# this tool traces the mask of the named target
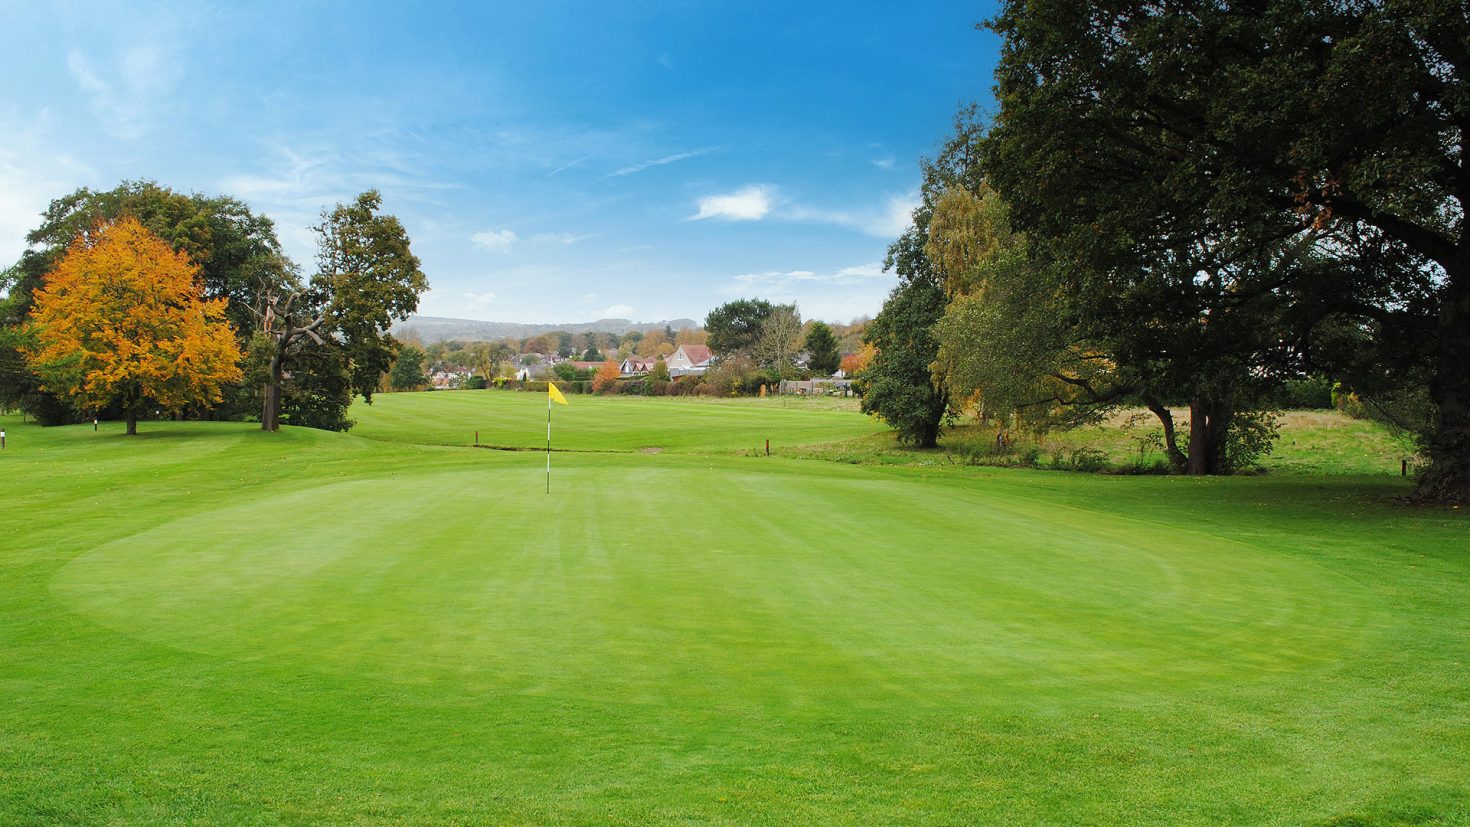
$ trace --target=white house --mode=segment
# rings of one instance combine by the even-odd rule
[[[701,375],[709,368],[713,355],[708,347],[703,345],[680,345],[672,355],[665,360],[672,376],[693,375]]]

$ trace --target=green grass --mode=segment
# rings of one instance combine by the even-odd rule
[[[995,429],[961,421],[943,431],[938,451],[913,451],[898,446],[889,432],[882,431],[839,442],[794,446],[796,456],[857,464],[922,465],[965,463],[1013,466],[1034,449],[1037,467],[1050,468],[1060,458],[1065,462],[1080,450],[1094,452],[1113,470],[1166,464],[1160,443],[1150,439],[1161,431],[1156,417],[1143,410],[1125,410],[1094,426],[1036,436],[1014,433],[1010,453],[994,456]],[[1279,436],[1268,453],[1258,459],[1258,470],[1270,474],[1351,475],[1373,476],[1398,475],[1406,458],[1414,468],[1416,451],[1411,438],[1370,421],[1353,419],[1335,411],[1286,411],[1279,415]],[[1187,447],[1187,408],[1174,411],[1180,433],[1181,447]]]
[[[1231,479],[1117,477],[921,464],[894,467],[742,455],[765,432],[777,446],[881,441],[872,425],[835,405],[580,397],[555,412],[561,453],[548,496],[539,453],[466,450],[461,412],[498,444],[535,446],[545,412],[529,394],[436,394],[380,396],[351,436],[223,423],[146,423],[132,440],[117,427],[40,429],[3,416],[6,526],[0,556],[0,823],[626,823],[927,823],[1470,824],[1470,528],[1460,511],[1407,509],[1394,500],[1408,485],[1392,477],[1281,475]]]
[[[635,451],[720,452],[764,450],[764,442],[770,439],[773,449],[838,441],[887,430],[859,412],[855,400],[788,397],[718,399],[702,397],[571,396],[567,406],[553,406],[554,449],[572,451],[625,452]],[[482,444],[501,447],[544,449],[546,441],[546,394],[494,390],[378,394],[370,406],[358,405],[352,412],[358,422],[352,434],[375,440],[404,443],[455,446],[473,445],[477,430]]]

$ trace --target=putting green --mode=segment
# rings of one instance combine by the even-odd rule
[[[846,411],[755,402],[572,398],[588,447],[605,438],[615,450],[557,453],[551,494],[546,494],[540,454],[452,447],[464,406],[506,406],[504,427],[528,433],[546,413],[529,394],[423,394],[354,414],[364,423],[349,436],[289,428],[269,435],[246,423],[144,423],[140,437],[121,437],[121,425],[44,429],[7,416],[5,524],[0,545],[0,823],[230,824],[737,823],[1016,823],[1321,824],[1470,823],[1464,768],[1470,760],[1470,560],[1463,512],[1406,509],[1391,499],[1408,488],[1399,479],[1270,476],[1230,479],[1119,477],[961,467],[918,453],[909,468],[747,455],[741,444],[764,431],[812,439],[874,427]],[[416,444],[424,421],[438,420],[445,444]]]
[[[546,693],[581,699],[831,711],[902,703],[959,707],[1024,705],[1033,699],[1147,692],[1154,683],[1238,682],[1337,662],[1352,654],[1373,598],[1359,584],[1305,559],[1270,555],[1225,538],[996,495],[974,486],[949,488],[834,466],[716,461],[560,458],[553,494],[546,495],[538,463],[487,455],[480,468],[348,480],[258,497],[159,525],[79,555],[59,571],[52,588],[71,608],[123,633],[197,653],[417,684],[439,684],[460,692]],[[861,514],[853,522],[823,516]]]

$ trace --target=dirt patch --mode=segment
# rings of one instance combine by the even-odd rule
[[[638,449],[638,453],[647,454],[656,454],[661,453],[664,449],[661,447],[645,447]]]

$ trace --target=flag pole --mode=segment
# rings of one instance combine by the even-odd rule
[[[547,441],[546,464],[546,493],[549,493],[551,462],[551,413],[552,399],[548,392],[547,401]]]

